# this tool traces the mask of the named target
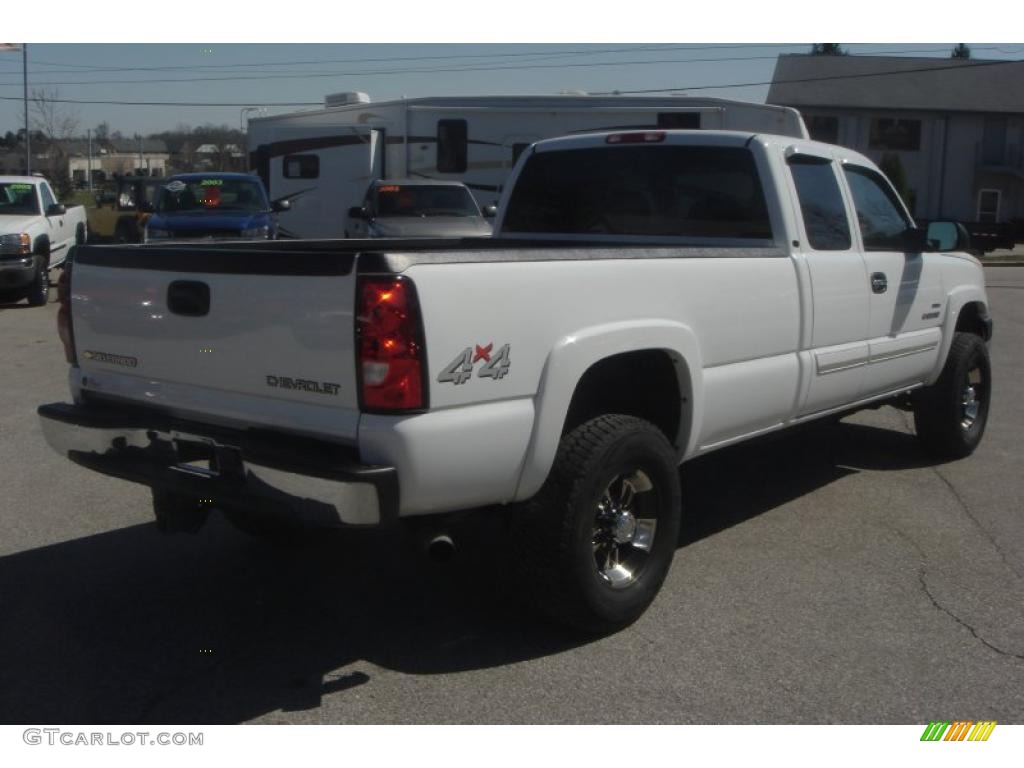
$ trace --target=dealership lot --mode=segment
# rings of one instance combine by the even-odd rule
[[[992,352],[995,393],[987,437],[974,457],[936,466],[917,449],[908,415],[888,407],[699,459],[684,468],[685,534],[664,591],[638,624],[614,636],[591,642],[537,622],[510,599],[501,579],[500,530],[481,521],[464,527],[458,560],[446,567],[422,562],[413,543],[390,534],[347,534],[305,549],[277,550],[249,539],[215,517],[198,536],[160,537],[151,521],[148,490],[88,472],[55,455],[42,440],[34,411],[37,404],[67,399],[66,366],[55,330],[56,307],[0,306],[0,341],[4,403],[0,411],[0,617],[0,722],[264,722],[331,723],[372,722],[854,722],[914,723],[954,718],[1024,723],[1024,482],[1020,470],[1024,401],[1024,267],[986,269],[995,328]]]

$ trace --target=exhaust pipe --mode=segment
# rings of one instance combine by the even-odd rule
[[[429,540],[427,546],[427,555],[433,562],[440,563],[448,563],[453,559],[456,551],[456,547],[452,538],[446,534],[438,534]]]

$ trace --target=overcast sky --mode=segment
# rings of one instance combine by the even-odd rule
[[[126,135],[154,133],[181,125],[212,123],[239,126],[244,106],[290,102],[322,103],[324,94],[342,91],[365,91],[374,101],[436,95],[556,94],[562,91],[610,92],[672,87],[696,95],[764,101],[767,85],[707,89],[711,86],[770,82],[777,54],[807,52],[810,44],[731,45],[612,43],[593,45],[568,43],[547,45],[521,44],[338,44],[165,44],[88,45],[84,44],[31,44],[28,49],[30,93],[41,90],[75,101],[194,102],[238,105],[211,107],[92,104],[63,104],[65,112],[76,117],[82,133],[103,121]],[[0,132],[17,130],[23,125],[21,53],[0,53]],[[907,44],[848,45],[851,54],[892,54],[948,57],[952,43]],[[1024,44],[972,44],[975,59],[1019,59],[1024,57]],[[266,107],[267,115],[310,107]]]

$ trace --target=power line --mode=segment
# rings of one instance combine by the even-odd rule
[[[48,81],[36,82],[37,86],[100,85],[145,85],[158,83],[209,82],[292,79],[311,79],[337,77],[357,77],[384,76],[400,74],[423,74],[520,70],[581,68],[648,65],[676,63],[712,63],[766,60],[776,59],[776,54],[746,57],[682,58],[603,62],[589,62],[544,64],[479,66],[475,67],[403,68],[398,69],[319,72],[179,78],[158,78],[143,80]],[[870,54],[853,55],[854,58],[887,55],[945,52],[947,48],[938,49],[881,51]],[[0,83],[0,87],[16,85],[12,83]],[[654,89],[652,92],[673,89]]]
[[[962,64],[865,73],[789,79],[715,85],[685,86],[678,86],[667,88],[632,90],[617,90],[609,92],[596,93],[592,95],[630,95],[648,93],[658,93],[678,91],[707,90],[721,88],[732,88],[797,83],[893,76],[925,72],[934,72],[954,69],[961,70],[971,68],[1024,63],[1024,58],[1014,60],[990,61],[969,64]]]
[[[936,72],[954,69],[961,70],[972,68],[1024,63],[1024,59],[1018,60],[990,61],[971,64],[963,64],[863,73],[754,82],[701,85],[688,85],[665,88],[636,90],[620,90],[608,92],[595,92],[589,95],[630,95],[634,94],[733,88],[796,83],[828,81],[902,75],[926,72]],[[57,103],[82,104],[97,104],[123,106],[173,106],[196,107],[295,106],[320,106],[323,102],[269,102],[257,103],[252,101],[237,103],[193,102],[165,102],[67,99],[54,98],[46,100]],[[21,97],[0,96],[0,100],[9,101],[22,101]]]
[[[124,72],[129,71],[154,71],[222,69],[270,66],[293,66],[311,64],[370,62],[449,60],[475,58],[499,58],[538,57],[568,55],[595,55],[610,53],[640,51],[701,50],[753,48],[807,48],[806,44],[737,44],[733,45],[704,45],[698,46],[676,45],[653,45],[598,49],[573,49],[557,51],[510,52],[480,54],[456,54],[432,56],[418,56],[370,58],[361,57],[353,58],[266,62],[253,62],[230,64],[184,65],[170,65],[151,67],[134,67],[79,65],[35,60],[32,65],[66,66],[73,69],[63,70],[49,70],[40,74],[53,74],[83,70]]]

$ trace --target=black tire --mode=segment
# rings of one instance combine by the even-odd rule
[[[84,244],[87,240],[87,233],[86,228],[83,224],[78,224],[76,230],[76,236],[75,241],[76,245],[80,245]]]
[[[577,427],[562,438],[551,473],[538,495],[512,512],[513,576],[527,591],[526,598],[552,620],[592,634],[612,633],[636,621],[655,598],[668,572],[678,540],[681,517],[681,492],[674,450],[662,432],[648,422],[628,415],[600,416]],[[642,529],[652,535],[646,551],[640,543]],[[612,509],[625,510],[630,516],[612,513]],[[619,569],[608,567],[618,561]]]
[[[943,459],[958,459],[970,455],[979,444],[985,431],[991,398],[991,371],[987,346],[983,339],[973,334],[958,332],[954,337],[942,374],[934,384],[915,393],[914,400],[915,430],[924,447],[930,454]]]
[[[49,293],[50,285],[48,264],[46,258],[39,258],[39,262],[35,278],[27,289],[26,294],[29,306],[42,306],[47,304],[49,300]]]

